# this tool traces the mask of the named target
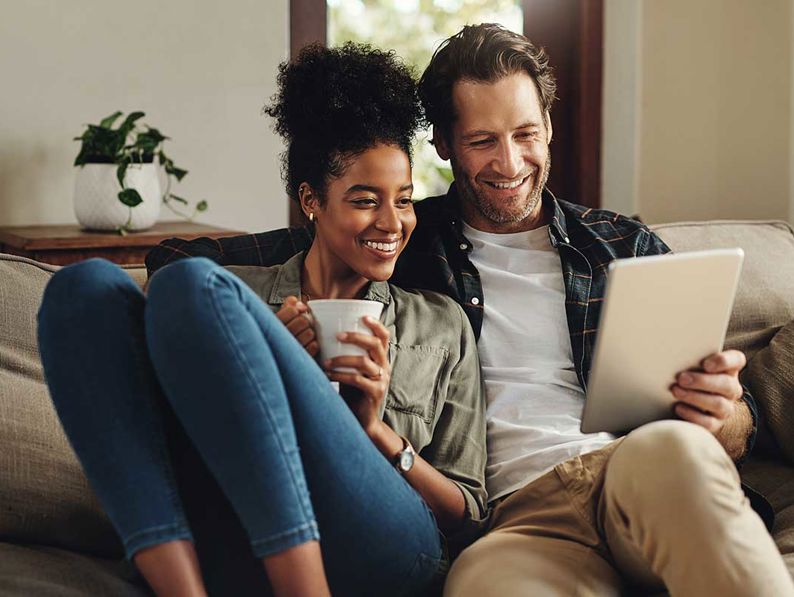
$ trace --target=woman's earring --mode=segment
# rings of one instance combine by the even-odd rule
[[[312,212],[310,212],[308,216],[309,223],[314,221],[314,213]]]

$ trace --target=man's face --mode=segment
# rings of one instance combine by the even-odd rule
[[[514,232],[531,229],[543,224],[541,194],[548,177],[550,165],[549,143],[551,139],[551,124],[541,107],[535,83],[528,74],[522,72],[507,76],[495,82],[459,81],[453,86],[453,104],[457,117],[448,140],[436,137],[438,154],[444,159],[450,159],[462,204],[464,218],[472,227],[489,232]]]

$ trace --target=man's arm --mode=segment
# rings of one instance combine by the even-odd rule
[[[281,264],[297,253],[310,247],[313,237],[311,229],[303,227],[284,228],[266,232],[228,237],[218,239],[200,238],[189,241],[177,238],[167,239],[150,251],[146,257],[147,272],[149,277],[160,268],[174,261],[189,257],[205,257],[222,265],[242,265],[271,266]]]

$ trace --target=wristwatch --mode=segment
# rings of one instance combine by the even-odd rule
[[[403,443],[403,448],[397,455],[394,460],[394,464],[397,470],[403,475],[409,472],[414,465],[416,453],[409,441],[405,437],[401,436],[400,437]]]

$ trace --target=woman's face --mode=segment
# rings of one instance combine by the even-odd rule
[[[409,158],[403,150],[391,145],[377,145],[352,158],[340,177],[330,179],[327,184],[324,204],[315,207],[316,239],[326,265],[342,276],[350,275],[350,270],[368,280],[385,281],[391,277],[397,258],[404,248],[417,223],[411,199],[413,188]]]

